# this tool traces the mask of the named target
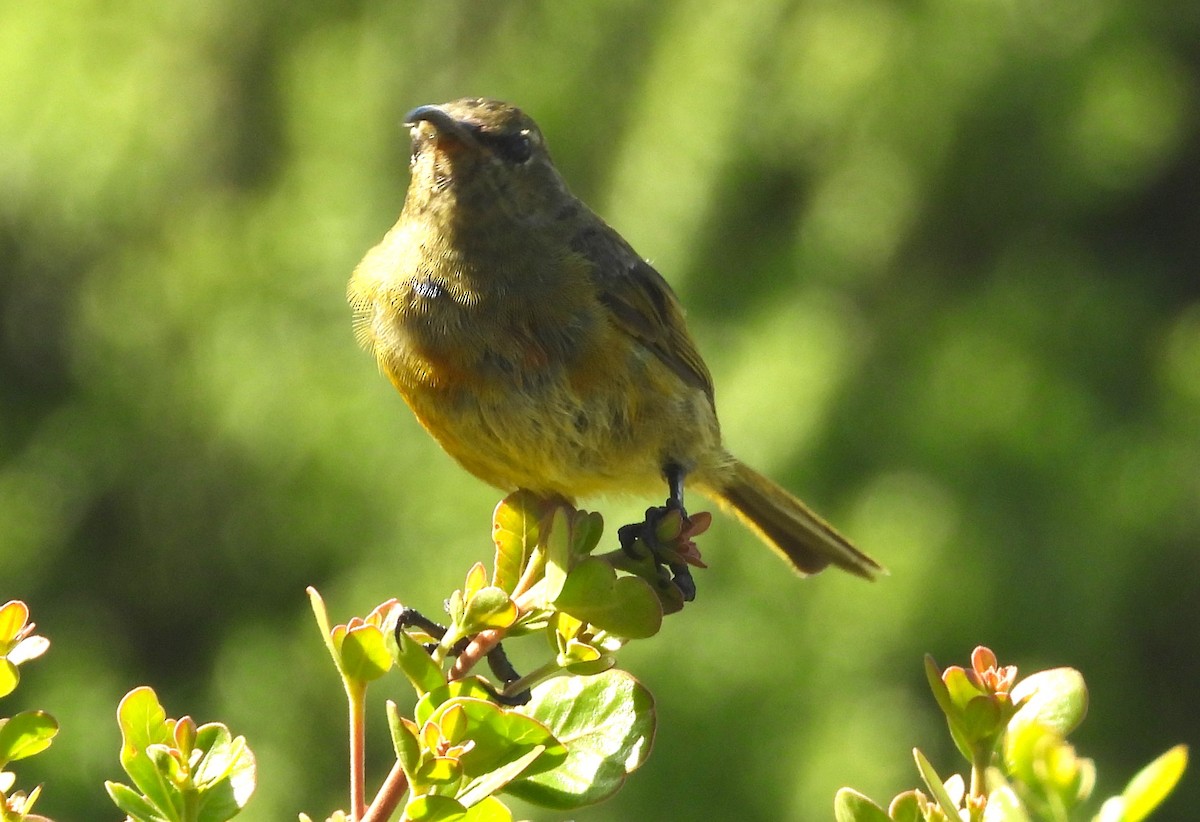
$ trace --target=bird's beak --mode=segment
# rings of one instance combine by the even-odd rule
[[[420,134],[419,130],[424,123],[432,128],[433,135],[437,137],[439,143],[448,138],[461,144],[470,144],[473,140],[473,136],[470,130],[461,122],[438,105],[424,105],[413,109],[405,115],[404,123],[412,128],[415,138]]]

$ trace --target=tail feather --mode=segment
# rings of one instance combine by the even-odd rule
[[[869,580],[886,571],[871,558],[857,549],[842,535],[783,487],[739,461],[734,460],[732,476],[725,487],[706,489],[717,501],[725,504],[752,530],[802,575],[815,574],[831,564]]]

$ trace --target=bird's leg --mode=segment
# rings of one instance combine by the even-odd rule
[[[521,678],[509,660],[501,644],[497,643],[495,647],[488,652],[487,659],[489,667],[493,673],[506,687]],[[513,695],[507,695],[489,688],[492,692],[492,696],[499,704],[507,706],[517,706],[529,703],[531,696],[531,690],[527,688]]]
[[[430,619],[415,609],[405,606],[399,614],[396,625],[396,638],[399,643],[399,634],[404,628],[412,626],[437,639],[444,637],[448,629]],[[487,654],[488,665],[492,672],[505,686],[519,679],[519,675],[511,664],[501,644],[497,643]],[[528,689],[514,695],[507,696],[499,692],[484,680],[483,685],[497,703],[508,706],[526,705],[530,699],[530,693]],[[450,649],[453,656],[459,656],[465,651],[470,643],[470,637],[463,637]],[[426,650],[431,652],[435,646],[427,645]]]
[[[664,476],[668,484],[669,496],[665,506],[669,509],[679,510],[686,520],[687,515],[684,506],[684,479],[686,473],[682,467],[674,463],[668,463],[663,470]]]
[[[448,629],[444,626],[435,622],[417,610],[406,606],[401,609],[396,622],[396,639],[399,643],[399,634],[406,627],[416,627],[426,634],[439,640],[444,637]],[[450,649],[452,655],[458,656],[465,648],[470,639],[464,637]],[[425,647],[426,651],[432,653],[437,644],[427,644]]]
[[[664,566],[670,571],[673,584],[678,588],[684,601],[693,601],[696,594],[696,585],[690,570],[686,563],[664,556],[664,547],[657,538],[657,527],[662,518],[673,511],[677,511],[687,522],[687,514],[684,505],[684,481],[686,473],[682,466],[669,462],[662,470],[668,485],[669,495],[664,506],[647,509],[644,521],[623,526],[618,531],[618,537],[622,550],[633,559],[641,558],[634,544],[640,539],[650,550],[652,559],[660,567]]]

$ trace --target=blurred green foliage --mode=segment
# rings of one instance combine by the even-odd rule
[[[1080,742],[1116,779],[1171,744],[1200,741],[1194,686],[1200,673],[1200,127],[1200,4],[1130,0],[681,0],[550,3],[62,0],[0,5],[0,597],[27,600],[56,647],[21,690],[60,719],[63,733],[22,779],[48,783],[38,809],[59,818],[100,818],[103,780],[118,776],[115,704],[132,686],[150,682],[169,704],[244,733],[259,758],[260,789],[244,818],[271,821],[345,803],[341,694],[309,625],[304,585],[318,585],[338,612],[359,612],[393,595],[432,614],[472,561],[490,557],[489,514],[498,497],[442,456],[353,341],[342,293],[351,269],[398,214],[407,177],[403,113],[415,105],[477,94],[515,101],[539,120],[566,179],[676,285],[713,373],[730,447],[805,496],[893,572],[875,586],[831,573],[801,583],[735,525],[719,520],[705,540],[699,601],[622,659],[655,693],[662,719],[654,755],[618,796],[576,819],[825,819],[839,785],[888,796],[910,783],[907,751],[917,743],[936,764],[953,756],[924,692],[921,654],[957,659],[981,642],[1026,668],[1067,663],[1087,675],[1095,714]],[[1186,819],[1200,792],[1189,777],[1157,819]],[[589,502],[615,524],[654,501]],[[380,716],[371,737],[385,763],[388,734]],[[756,715],[730,705],[732,692],[753,694]]]

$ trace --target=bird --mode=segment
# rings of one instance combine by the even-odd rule
[[[462,98],[443,104],[418,106],[404,117],[411,134],[411,178],[399,220],[356,266],[347,288],[356,338],[373,356],[424,428],[464,469],[492,486],[571,501],[586,497],[668,493],[667,506],[683,510],[685,489],[693,489],[733,514],[802,576],[833,566],[870,580],[884,569],[788,490],[733,456],[723,445],[710,373],[689,332],[681,303],[663,276],[599,216],[573,194],[552,161],[544,137],[534,120],[513,104],[484,98]]]

